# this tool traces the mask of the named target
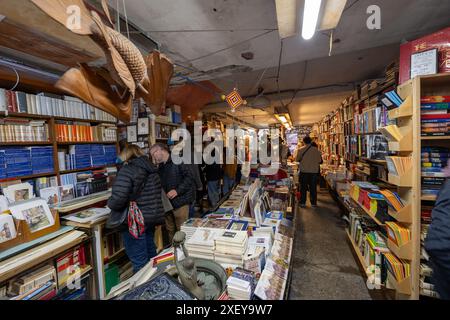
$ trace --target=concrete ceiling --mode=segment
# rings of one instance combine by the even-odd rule
[[[294,124],[309,124],[317,121],[340,104],[357,83],[367,79],[383,76],[384,68],[399,56],[399,46],[402,41],[413,39],[448,26],[448,13],[450,9],[450,0],[349,0],[340,22],[333,35],[339,41],[333,45],[332,56],[328,57],[330,32],[318,32],[312,40],[306,41],[299,37],[293,37],[283,40],[283,51],[278,88],[276,81],[281,43],[278,33],[275,0],[126,0],[126,7],[129,19],[160,45],[161,50],[170,56],[178,66],[176,72],[195,80],[211,80],[226,93],[236,86],[243,96],[255,96],[260,85],[264,90],[264,98],[256,100],[249,98],[250,106],[243,107],[235,116],[258,126],[275,122],[272,112],[274,107],[288,104]],[[375,4],[381,7],[382,30],[369,30],[366,25],[368,7]],[[228,112],[218,95],[216,104],[205,107],[204,112]],[[245,52],[253,52],[253,60],[246,60],[240,55]],[[183,77],[174,78],[174,83],[183,82]],[[116,0],[110,0],[110,5],[115,8]],[[265,110],[250,108],[256,104]],[[303,8],[303,0],[298,0]]]

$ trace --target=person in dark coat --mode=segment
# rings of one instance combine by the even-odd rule
[[[432,212],[432,221],[429,227],[426,240],[425,241],[425,248],[430,258],[431,265],[433,272],[432,277],[435,290],[441,299],[450,300],[450,179],[447,179],[442,188],[439,194],[434,208]]]
[[[175,222],[171,216],[172,215],[166,215],[166,227],[169,234],[169,238],[171,242],[176,231],[180,230],[181,225],[188,219],[189,213],[189,206],[195,199],[196,186],[192,172],[187,165],[182,164],[178,165],[173,163],[167,145],[157,143],[150,148],[150,153],[154,163],[159,165],[158,171],[161,181],[163,189],[166,193],[173,207],[173,213],[175,218]]]
[[[130,201],[136,201],[138,207],[141,211],[145,222],[145,232],[137,240],[129,233],[126,220],[122,229],[122,235],[126,253],[133,265],[134,272],[138,271],[148,263],[152,257],[156,256],[156,247],[154,241],[154,236],[155,226],[164,224],[164,211],[161,196],[161,183],[157,169],[143,153],[141,149],[134,145],[129,145],[121,152],[119,156],[123,161],[123,166],[119,172],[112,188],[112,194],[107,204],[110,209],[116,211],[121,211],[130,205]]]

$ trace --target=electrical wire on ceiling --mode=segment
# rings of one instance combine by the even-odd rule
[[[284,107],[284,104],[280,96],[281,93],[279,83],[281,66],[283,50],[283,39],[281,39],[280,44],[280,50],[279,57],[277,74],[276,81],[278,93],[278,97],[282,107]]]
[[[130,34],[128,20],[127,12],[126,7],[125,0],[122,0],[123,4],[124,13],[126,25],[126,27],[128,39],[130,39]]]

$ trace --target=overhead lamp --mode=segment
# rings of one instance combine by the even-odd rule
[[[279,116],[279,120],[284,124],[288,122],[285,116]]]
[[[275,0],[276,6],[278,28],[280,37],[282,39],[298,35],[300,31],[299,24],[299,15],[303,13],[303,25],[302,34],[303,38],[308,39],[312,38],[316,30],[321,30],[319,31],[334,29],[336,28],[340,20],[348,0],[304,0],[305,3],[303,9],[300,5],[301,1],[293,0]],[[322,17],[319,17],[322,8],[323,13]]]
[[[303,19],[302,36],[305,40],[311,39],[314,35],[317,27],[317,23],[319,18],[320,9],[322,4],[322,0],[305,0],[303,15]]]

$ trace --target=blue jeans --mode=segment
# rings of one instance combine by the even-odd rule
[[[142,235],[137,239],[132,236],[127,229],[122,232],[122,236],[126,253],[128,257],[132,263],[134,273],[138,272],[141,269],[156,255],[156,247],[154,243],[154,234],[155,228],[146,226],[146,229],[143,235]]]
[[[214,207],[217,205],[220,199],[220,180],[216,180],[214,181],[209,181],[207,182],[208,196],[211,206]]]
[[[235,180],[234,178],[230,178],[226,173],[224,176],[224,185],[223,189],[224,195],[228,194],[232,188],[233,188],[235,184]]]

